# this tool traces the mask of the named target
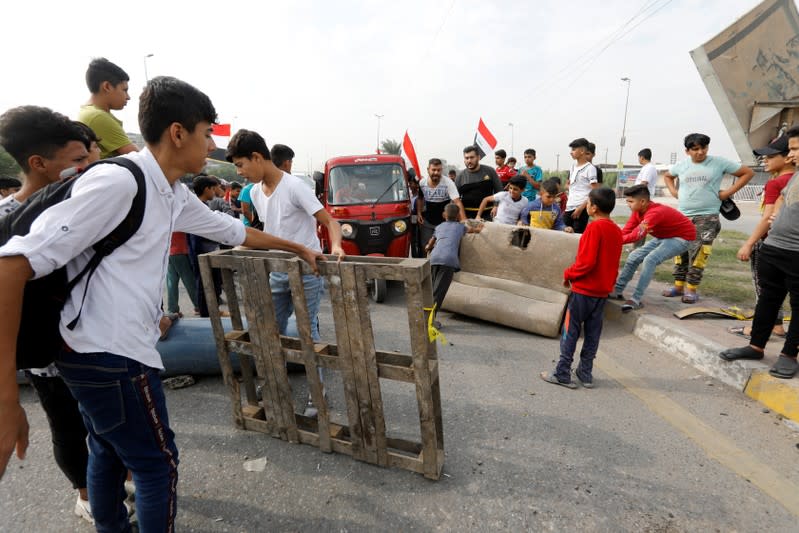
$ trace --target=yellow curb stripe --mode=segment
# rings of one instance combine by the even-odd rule
[[[799,486],[781,475],[769,465],[762,462],[751,454],[740,448],[731,440],[705,423],[665,395],[646,387],[640,378],[625,368],[617,364],[605,354],[596,359],[595,366],[623,386],[642,401],[649,409],[692,440],[711,458],[756,486],[763,492],[778,502],[793,515],[799,517]]]
[[[766,371],[754,371],[744,388],[744,393],[751,398],[759,402],[788,419],[799,422],[799,388],[790,380],[785,380],[773,377]]]

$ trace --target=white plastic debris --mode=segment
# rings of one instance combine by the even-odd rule
[[[267,462],[267,457],[262,457],[256,459],[250,460],[243,463],[244,470],[250,472],[262,472],[265,470]]]

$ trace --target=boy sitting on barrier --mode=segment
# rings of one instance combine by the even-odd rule
[[[482,223],[476,226],[466,225],[458,222],[460,215],[460,208],[457,204],[451,203],[444,208],[444,217],[445,221],[436,227],[434,235],[426,245],[425,249],[430,255],[432,282],[433,280],[434,314],[440,310],[452,280],[454,273],[460,270],[459,255],[460,242],[465,233],[479,233],[483,228]],[[434,322],[436,329],[441,327],[440,322]]]
[[[616,299],[623,299],[622,292],[631,279],[639,265],[643,263],[638,283],[632,297],[621,306],[623,312],[640,309],[643,305],[641,299],[653,276],[657,265],[687,251],[696,237],[696,229],[690,219],[674,208],[651,201],[649,189],[645,183],[627,188],[624,192],[626,202],[631,211],[631,216],[622,230],[624,244],[634,243],[643,239],[647,234],[651,234],[653,239],[631,252],[618,278],[613,292],[610,297]]]
[[[586,211],[593,220],[587,227],[581,237],[575,262],[564,271],[564,286],[571,288],[560,345],[560,359],[554,372],[543,372],[539,375],[544,381],[573,389],[578,387],[571,379],[571,367],[577,342],[583,329],[584,336],[579,365],[574,373],[578,381],[586,388],[593,388],[592,367],[598,348],[602,327],[604,305],[615,281],[622,245],[622,232],[609,216],[615,205],[615,192],[607,188],[597,188],[590,191],[587,198]]]
[[[556,201],[559,193],[559,183],[551,178],[541,183],[539,192],[540,196],[528,203],[522,210],[519,216],[518,225],[524,226],[528,225],[533,228],[548,229],[573,233],[573,229],[565,225],[562,216],[562,211]]]
[[[491,211],[495,222],[506,224],[515,225],[521,211],[528,203],[528,199],[521,195],[526,185],[525,178],[518,176],[511,178],[506,190],[486,197],[482,200],[477,213],[476,219],[481,220],[482,213],[486,208],[489,202],[493,201],[499,204]]]

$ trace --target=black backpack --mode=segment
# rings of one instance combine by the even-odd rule
[[[115,164],[125,168],[132,173],[137,183],[137,191],[128,214],[122,222],[106,236],[93,245],[94,255],[80,273],[71,280],[67,278],[66,267],[62,267],[43,277],[28,281],[25,286],[20,325],[17,341],[17,352],[16,367],[21,369],[46,367],[53,362],[63,345],[59,329],[61,312],[73,289],[82,278],[88,274],[86,287],[78,314],[67,326],[71,331],[77,325],[88,288],[89,280],[103,258],[108,255],[134,235],[141,225],[144,215],[146,196],[145,176],[139,166],[127,158],[118,157],[94,162],[86,170],[98,164]],[[34,220],[49,207],[69,198],[74,183],[84,172],[63,181],[51,184],[33,194],[14,211],[0,219],[0,246],[4,244],[14,236],[22,236],[28,234]]]

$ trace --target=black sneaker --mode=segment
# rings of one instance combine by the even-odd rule
[[[635,310],[641,309],[644,305],[640,302],[636,302],[636,301],[631,299],[626,301],[621,307],[622,312],[625,313]]]

